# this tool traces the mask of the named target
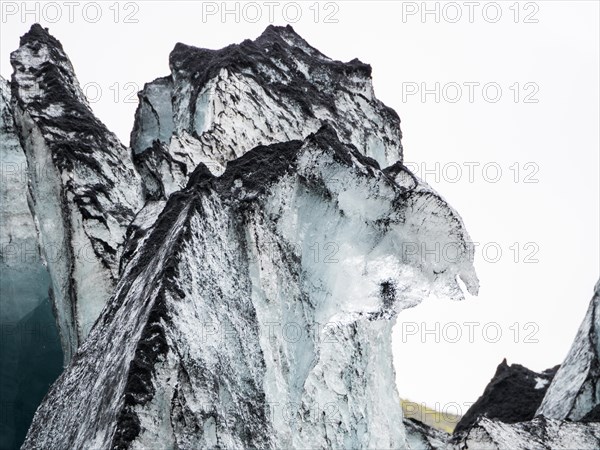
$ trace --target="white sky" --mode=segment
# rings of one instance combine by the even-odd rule
[[[332,58],[346,61],[356,57],[372,65],[375,90],[379,98],[400,113],[404,135],[405,160],[432,171],[438,161],[447,177],[424,176],[461,214],[474,241],[487,245],[487,262],[480,249],[475,256],[481,284],[480,296],[458,304],[432,299],[402,314],[395,335],[394,342],[399,395],[450,411],[479,397],[503,357],[539,371],[562,362],[583,317],[599,274],[599,5],[597,1],[565,2],[503,2],[475,2],[471,24],[467,2],[439,3],[440,21],[436,24],[434,15],[401,15],[422,8],[422,2],[343,2],[299,3],[301,19],[292,26],[311,44]],[[101,18],[94,24],[84,18],[94,19],[98,9],[86,1],[74,6],[73,23],[69,22],[69,6],[64,2],[38,2],[38,10],[22,17],[22,2],[2,2],[0,74],[10,78],[9,53],[18,47],[18,38],[37,20],[61,41],[90,97],[101,93],[93,111],[127,144],[137,102],[134,92],[146,82],[169,73],[168,56],[177,41],[212,49],[258,36],[269,23],[269,6],[263,1],[240,9],[240,14],[202,16],[202,2],[120,2],[117,24],[111,2],[99,2]],[[408,335],[413,321],[419,331],[439,325],[439,336],[455,337],[457,322],[464,336],[457,343],[435,342],[435,335]],[[447,94],[437,104],[432,93],[422,102],[419,95],[405,95],[413,86],[433,88],[437,81]],[[285,25],[284,5],[287,19],[294,20],[298,8],[288,2],[276,2],[272,22]],[[496,104],[484,99],[481,87],[489,82],[488,98],[495,96],[494,85],[502,88],[502,96]],[[463,88],[463,99],[451,104],[456,86],[456,82]],[[470,342],[466,322],[479,323]],[[536,250],[537,263],[524,263],[525,257]],[[477,83],[472,104],[466,84]],[[514,242],[520,243],[519,262],[514,262]],[[499,246],[503,254],[497,263],[490,262]],[[256,24],[248,21],[256,16],[257,4],[263,16]],[[513,324],[517,321],[521,332],[515,344]],[[537,343],[526,343],[526,336],[534,330]],[[325,23],[325,17],[332,12],[338,23]],[[514,102],[515,83],[519,83],[520,101]],[[497,166],[503,171],[498,182],[485,181],[495,178]],[[205,8],[221,7],[221,2],[204,2]],[[494,344],[495,327],[499,327],[503,336]],[[465,163],[474,163],[473,183]],[[494,322],[487,329],[487,342],[482,333],[483,325]],[[123,23],[128,13],[138,23]],[[455,183],[457,165],[464,171]],[[458,22],[450,23],[459,11],[463,14]],[[503,15],[492,24],[498,7]],[[538,103],[524,103],[527,94]],[[519,182],[515,183],[515,167],[519,168]],[[427,2],[427,8],[436,9],[436,2]],[[526,175],[538,183],[524,183]],[[315,9],[321,12],[315,24]]]

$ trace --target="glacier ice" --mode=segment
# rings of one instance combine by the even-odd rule
[[[173,82],[171,77],[163,77],[146,84],[141,92],[138,93],[139,103],[135,118],[134,126],[131,135],[131,146],[134,153],[138,154],[153,146],[153,141],[168,143],[174,131],[174,123],[172,101]]]
[[[40,253],[35,221],[30,211],[28,199],[28,172],[27,163],[14,122],[9,82],[0,77],[0,299],[0,364],[2,419],[0,423],[0,441],[3,448],[12,448],[23,439],[35,410],[47,388],[44,384],[55,380],[62,367],[62,356],[55,342],[48,342],[47,338],[56,332],[48,293],[50,286],[50,277]]]
[[[68,366],[37,410],[23,448],[198,448],[202,447],[319,448],[597,448],[600,437],[598,425],[598,286],[571,351],[553,380],[550,371],[538,375],[519,366],[505,367],[488,393],[528,401],[515,417],[492,413],[472,420],[453,437],[402,417],[392,361],[391,332],[399,313],[431,295],[461,300],[463,284],[472,295],[478,290],[470,238],[458,213],[434,190],[404,167],[399,117],[374,97],[370,66],[357,60],[344,63],[327,58],[288,27],[268,27],[260,37],[214,51],[177,43],[169,58],[170,74],[146,84],[140,94],[129,150],[94,116],[83,95],[62,45],[39,25],[34,25],[11,56],[14,73],[10,86],[1,79],[2,161],[24,166],[26,176],[1,186],[2,255],[3,289],[30,289],[33,295],[8,309],[18,318],[36,308],[50,290]],[[30,248],[36,262],[10,262],[8,250],[13,243]],[[452,249],[442,259],[431,248]]]
[[[72,67],[59,42],[37,23],[21,39],[19,49],[10,55],[13,67],[12,90],[15,120],[27,160],[31,209],[38,225],[39,241],[52,283],[52,293],[66,364],[84,338],[112,293],[118,277],[119,258],[127,227],[136,213],[143,205],[141,179],[134,167],[131,152],[120,143],[93,114],[79,86]]]
[[[75,357],[38,410],[24,448],[34,448],[40,443],[52,447],[144,448],[148,446],[191,448],[220,446],[229,447],[293,448],[322,447],[404,448],[407,444],[391,358],[391,330],[398,312],[419,302],[429,292],[459,294],[457,277],[474,278],[467,248],[460,256],[463,263],[426,261],[402,253],[402,242],[467,235],[452,219],[421,227],[413,215],[428,214],[429,192],[406,191],[373,160],[360,154],[353,145],[341,143],[333,127],[327,124],[303,141],[260,146],[229,163],[223,175],[215,178],[203,163],[194,171],[185,189],[171,195],[159,217],[126,266],[113,298]],[[334,244],[335,253],[316,256],[312,244]],[[436,213],[452,216],[450,210],[437,209]],[[421,208],[412,209],[422,196]]]
[[[479,290],[470,238],[458,213],[434,190],[404,167],[399,117],[374,97],[370,66],[357,60],[344,63],[327,58],[288,27],[268,27],[260,37],[214,51],[177,43],[169,58],[170,74],[146,84],[140,94],[129,150],[92,114],[61,44],[39,25],[33,25],[11,57],[14,73],[10,86],[1,79],[2,162],[22,164],[26,176],[2,186],[2,266],[14,291],[29,289],[36,294],[8,309],[17,317],[28,313],[50,292],[68,366],[46,396],[35,416],[23,448],[199,448],[203,447],[318,448],[516,448],[597,447],[600,440],[598,424],[598,288],[569,355],[549,386],[553,373],[536,374],[518,366],[505,367],[487,394],[527,399],[517,418],[491,412],[485,400],[478,408],[490,417],[475,418],[452,436],[402,417],[392,361],[391,332],[399,313],[431,295],[461,300],[463,285],[473,295]],[[13,244],[32,246],[36,262],[10,262],[7,247]],[[546,389],[537,417],[530,418]],[[430,250],[444,248],[444,258]]]
[[[449,448],[451,435],[431,427],[417,420],[410,418],[406,418],[402,421],[406,431],[407,441],[407,448],[411,450],[433,450]]]
[[[140,101],[130,141],[148,193],[155,199],[164,198],[185,186],[189,175],[201,161],[215,174],[222,174],[227,162],[240,156],[256,146],[304,138],[319,129],[323,121],[330,122],[344,142],[352,143],[364,154],[375,159],[384,168],[402,159],[400,121],[396,113],[375,98],[371,78],[371,67],[356,60],[344,63],[330,59],[312,47],[289,27],[270,27],[255,41],[248,40],[217,50],[202,49],[178,43],[170,55],[171,74],[147,84],[139,95]]]
[[[585,424],[576,422],[564,421],[538,416],[531,421],[508,424],[483,417],[470,428],[461,442],[449,447],[458,450],[465,450],[469,449],[486,450],[540,450],[563,449],[592,450],[597,449],[600,442],[600,423],[589,423]]]
[[[29,209],[27,184],[28,180],[27,162],[14,123],[9,84],[6,80],[0,78],[0,162],[1,177],[0,188],[0,296],[2,300],[0,311],[0,320],[4,323],[18,322],[47,298],[50,283],[48,273],[40,255],[35,221]]]
[[[600,279],[594,289],[594,293],[587,312],[566,358],[549,387],[537,413],[553,419],[582,420],[600,404]]]
[[[2,401],[2,421],[0,421],[0,445],[2,449],[10,449],[19,448],[25,437],[36,410],[47,392],[49,387],[58,377],[63,369],[63,355],[50,299],[46,298],[32,311],[18,321],[2,322],[2,339],[0,343],[0,397]]]

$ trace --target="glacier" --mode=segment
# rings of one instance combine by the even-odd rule
[[[144,449],[149,448],[554,448],[576,443],[582,448],[598,447],[596,307],[598,290],[570,355],[557,373],[535,374],[520,366],[502,369],[490,391],[506,388],[507,395],[533,399],[511,424],[504,416],[486,417],[475,410],[465,427],[453,436],[403,417],[395,380],[390,335],[400,313],[432,296],[459,300],[478,293],[479,283],[473,264],[473,245],[460,215],[433,189],[404,166],[400,117],[375,97],[369,65],[357,60],[342,63],[320,53],[289,27],[269,26],[258,38],[213,51],[178,43],[169,56],[170,73],[146,84],[141,92],[128,148],[92,113],[61,43],[36,23],[10,56],[14,72],[10,83],[2,82],[2,133],[8,144],[1,158],[22,163],[26,177],[1,189],[10,206],[0,208],[8,227],[0,231],[3,245],[19,237],[34,245],[39,256],[36,264],[13,265],[9,282],[26,286],[25,280],[37,277],[40,298],[14,307],[24,315],[42,302],[42,288],[50,294],[66,367],[38,408],[22,448]],[[501,384],[515,373],[516,387]],[[489,411],[486,400],[479,409]]]
[[[408,220],[420,198],[428,199],[429,192],[406,191],[373,160],[360,154],[353,145],[341,143],[333,127],[326,124],[304,140],[260,146],[229,163],[221,177],[216,177],[201,163],[183,190],[171,195],[163,211],[126,267],[115,294],[75,358],[41,405],[23,448],[35,448],[35,442],[72,447],[90,445],[101,448],[145,448],[152,445],[168,448],[226,447],[297,448],[327,447],[400,448],[406,446],[400,402],[394,386],[394,371],[391,355],[391,329],[398,311],[419,303],[428,292],[459,296],[457,277],[473,278],[467,246],[462,256],[463,264],[423,260],[401,252],[402,243],[416,239],[426,241],[444,236],[450,241],[466,234],[448,219],[444,230],[436,226],[419,228],[420,220]],[[335,244],[335,261],[315,257],[312,244]],[[438,209],[437,214],[450,214],[450,210]],[[70,401],[62,409],[66,393]]]
[[[370,66],[355,60],[347,63],[331,60],[307,44],[291,27],[270,27],[257,39],[214,51],[177,44],[170,57],[171,74],[147,84],[141,93],[129,150],[92,114],[60,42],[38,25],[33,26],[10,57],[15,72],[11,83],[15,122],[29,167],[47,166],[43,177],[30,172],[29,193],[42,251],[50,246],[61,250],[61,257],[47,263],[67,367],[38,410],[23,448],[118,448],[223,446],[228,447],[403,447],[408,445],[395,383],[390,334],[398,313],[432,295],[463,299],[459,278],[473,295],[478,287],[468,235],[458,214],[438,194],[403,167],[400,124],[397,114],[374,97]],[[432,241],[456,246],[455,258],[447,260],[412,250]],[[419,432],[415,427],[408,435],[412,441]],[[92,249],[82,258],[80,248]]]

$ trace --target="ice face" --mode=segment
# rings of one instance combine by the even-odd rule
[[[21,39],[21,47],[11,54],[11,63],[14,67],[13,82],[14,117],[27,160],[31,209],[39,228],[39,240],[52,282],[53,299],[66,362],[87,334],[112,292],[118,276],[119,258],[127,227],[136,213],[143,205],[143,195],[139,176],[133,165],[131,155],[92,113],[76,80],[73,69],[59,42],[36,23]]]
[[[145,184],[155,199],[166,198],[173,192],[184,187],[190,174],[201,161],[217,176],[224,172],[225,164],[257,146],[303,138],[319,129],[323,122],[330,122],[343,141],[354,144],[360,152],[374,159],[384,168],[402,159],[400,121],[397,115],[374,97],[369,66],[356,60],[348,63],[333,61],[310,46],[291,29],[270,27],[258,39],[218,50],[209,50],[178,44],[170,55],[171,75],[148,83],[141,93],[132,139],[132,146],[142,167]],[[173,136],[167,136],[163,130],[174,130]]]
[[[419,302],[430,291],[458,292],[457,276],[474,277],[466,249],[453,261],[438,264],[401,252],[401,243],[441,236],[468,236],[459,221],[450,220],[454,213],[429,192],[407,191],[371,160],[339,141],[334,129],[326,126],[305,140],[256,148],[231,164],[222,176],[216,179],[204,165],[197,168],[186,189],[171,196],[156,224],[142,232],[139,247],[125,267],[113,298],[81,348],[75,364],[68,368],[38,411],[24,449],[43,443],[52,446],[128,446],[136,448],[153,445],[197,448],[217,443],[229,447],[264,447],[406,448],[406,441],[391,355],[391,330],[398,312]],[[429,213],[429,203],[449,219],[419,229],[415,224],[425,222],[414,215]],[[88,388],[93,379],[95,394],[90,398]],[[86,408],[86,419],[81,420],[80,408]]]
[[[167,77],[158,79],[150,83],[146,84],[143,91],[139,93],[140,104],[136,113],[135,123],[131,138],[131,146],[134,153],[139,153],[153,146],[153,141],[157,140],[163,143],[168,143],[173,133],[174,127],[171,97],[173,83],[171,77]]]
[[[436,429],[428,426],[423,423],[413,419],[404,419],[403,422],[406,432],[408,448],[412,450],[429,450],[449,448],[449,443],[451,435]]]
[[[431,294],[461,300],[460,278],[472,294],[478,290],[468,235],[459,216],[442,198],[403,166],[399,117],[373,96],[369,66],[356,60],[344,64],[325,57],[288,28],[269,27],[257,40],[213,52],[177,44],[170,57],[171,75],[148,84],[140,95],[130,154],[91,113],[60,44],[38,25],[22,38],[20,49],[13,53],[15,115],[29,166],[47,165],[45,176],[31,175],[30,191],[41,244],[59,249],[60,259],[48,264],[59,327],[69,365],[38,410],[23,448],[261,447],[406,448],[408,441],[431,442],[435,437],[406,433],[396,388],[390,340],[397,314]],[[438,258],[428,251],[431,243],[454,249],[450,257]]]
[[[600,404],[600,374],[598,370],[600,359],[600,346],[599,342],[600,330],[600,282],[596,284],[595,291],[586,315],[578,331],[574,342],[566,358],[549,387],[537,413],[552,418],[559,419],[580,420]]]
[[[10,90],[7,81],[0,78],[0,162],[1,179],[0,186],[0,294],[2,301],[0,312],[0,322],[5,323],[17,323],[47,298],[50,281],[47,272],[40,255],[35,223],[29,207],[27,187],[28,179],[27,162],[15,127],[12,108],[10,104]]]
[[[51,282],[47,269],[40,253],[36,225],[28,203],[28,165],[14,122],[9,84],[0,77],[0,290],[0,327],[2,334],[0,341],[0,376],[2,380],[0,388],[4,419],[0,425],[0,440],[6,448],[16,448],[22,443],[35,410],[46,393],[47,386],[55,380],[62,369],[63,358],[51,304],[48,298]]]
[[[512,424],[507,424],[483,417],[468,433],[465,439],[451,447],[457,450],[467,448],[497,450],[505,449],[524,450],[542,450],[562,448],[570,448],[586,450],[597,449],[600,441],[600,423],[580,423],[537,417],[531,421]]]

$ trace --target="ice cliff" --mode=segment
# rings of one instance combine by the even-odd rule
[[[28,205],[28,171],[27,162],[14,122],[9,83],[0,77],[0,157],[1,171],[0,194],[0,270],[2,275],[0,279],[0,295],[2,299],[2,322],[17,322],[31,312],[47,297],[49,284],[48,274],[40,256],[35,222]]]
[[[170,56],[171,74],[147,84],[141,93],[129,150],[94,116],[83,95],[61,44],[38,24],[33,26],[12,55],[11,110],[18,140],[26,159],[31,218],[51,280],[52,299],[68,365],[37,411],[23,448],[139,448],[262,447],[405,448],[410,442],[428,445],[439,437],[414,426],[405,429],[396,388],[390,339],[397,314],[432,294],[462,300],[461,282],[473,294],[478,288],[468,235],[458,214],[442,198],[403,166],[399,116],[374,97],[369,66],[357,60],[347,63],[331,60],[306,43],[291,27],[270,27],[257,39],[214,51],[177,44]],[[436,245],[453,249],[443,258],[423,250]],[[58,249],[59,257],[47,258],[49,248]]]
[[[59,42],[37,23],[20,39],[20,48],[11,54],[11,63],[14,69],[11,86],[14,109],[14,119],[27,160],[29,192],[32,213],[38,227],[39,244],[51,279],[52,295],[66,362],[68,362],[113,292],[118,278],[119,257],[127,228],[136,213],[143,205],[141,179],[133,164],[131,152],[94,116],[79,86],[72,67]]]
[[[52,389],[37,414],[24,448],[43,441],[49,445],[144,448],[152,445],[183,448],[214,447],[373,447],[396,448],[406,446],[399,398],[395,390],[390,337],[397,312],[418,303],[429,289],[441,295],[458,295],[457,276],[472,277],[467,252],[462,254],[466,265],[427,261],[401,253],[402,242],[427,241],[445,236],[449,242],[458,238],[452,220],[421,228],[413,202],[423,195],[419,192],[408,193],[370,159],[340,141],[333,128],[327,125],[304,140],[257,147],[229,164],[221,177],[214,177],[203,164],[193,172],[186,189],[173,194],[125,269],[115,294],[72,363]],[[317,256],[315,245],[326,250]]]
[[[344,63],[327,58],[288,27],[268,27],[260,37],[213,51],[177,43],[169,58],[170,73],[149,83],[141,90],[129,149],[93,115],[60,42],[39,25],[33,25],[11,57],[14,72],[10,84],[1,79],[0,123],[2,164],[20,173],[3,172],[0,238],[3,304],[16,320],[34,310],[50,293],[67,366],[36,412],[23,448],[274,448],[552,448],[563,447],[598,448],[599,438],[598,286],[569,355],[554,377],[553,371],[536,374],[521,366],[503,364],[454,437],[402,417],[392,360],[391,331],[399,313],[432,295],[461,300],[463,287],[475,295],[478,288],[469,236],[457,212],[402,164],[403,152],[399,116],[374,97],[370,66],[357,60]]]

